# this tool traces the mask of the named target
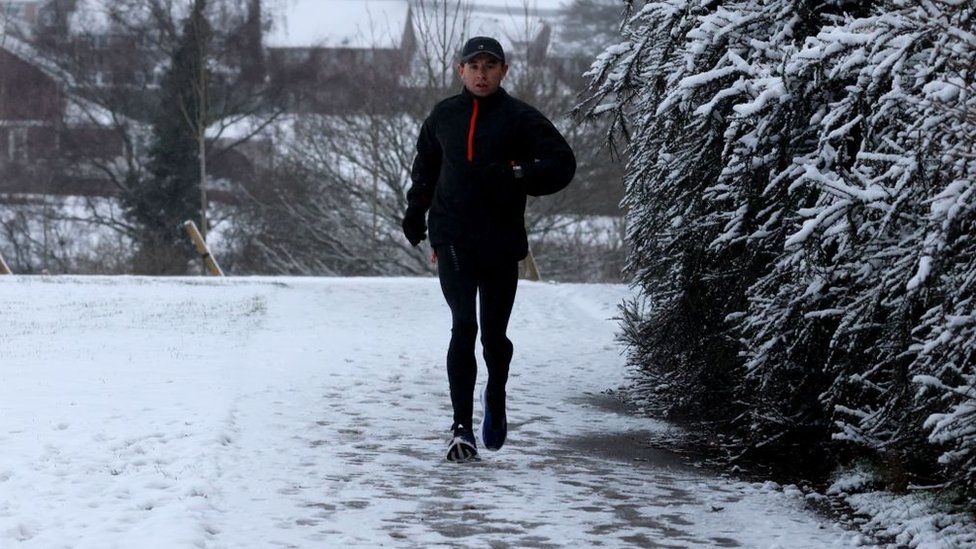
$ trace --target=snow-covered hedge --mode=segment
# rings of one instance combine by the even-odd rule
[[[789,446],[823,451],[855,449],[896,461],[905,472],[887,480],[896,488],[943,483],[976,498],[976,139],[976,5],[965,0],[735,0],[666,0],[632,5],[622,28],[622,42],[604,51],[591,68],[591,96],[580,108],[590,116],[611,116],[630,141],[626,202],[629,207],[630,271],[643,289],[643,300],[626,311],[625,337],[631,345],[632,357],[655,380],[664,410],[725,420],[755,448]]]

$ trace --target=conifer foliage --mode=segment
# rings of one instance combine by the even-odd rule
[[[630,162],[626,178],[630,252],[628,266],[642,297],[625,308],[624,336],[631,347],[631,359],[646,372],[663,411],[719,420],[755,450],[792,448],[840,457],[853,452],[897,463],[906,474],[891,480],[893,487],[942,483],[976,497],[976,187],[976,6],[961,0],[668,0],[631,5],[622,27],[622,41],[599,56],[590,71],[591,93],[579,108],[585,115],[612,117],[615,131],[629,139]]]
[[[207,0],[194,0],[192,10],[185,22],[180,41],[172,55],[170,65],[161,82],[160,105],[154,120],[149,155],[148,174],[140,181],[134,183],[123,197],[127,215],[137,228],[136,238],[138,249],[134,266],[137,272],[149,274],[183,274],[193,251],[181,228],[182,221],[199,218],[200,210],[199,133],[205,128],[207,117],[207,89],[210,78],[207,49],[213,36],[206,14]]]

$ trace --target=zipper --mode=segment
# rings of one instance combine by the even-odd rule
[[[479,107],[478,99],[473,97],[473,108],[469,124],[467,148],[467,159],[469,162],[473,162],[473,156],[474,150],[473,148],[476,123]]]
[[[448,250],[456,272],[460,272],[460,265],[457,252],[454,246],[450,245],[448,248]]]

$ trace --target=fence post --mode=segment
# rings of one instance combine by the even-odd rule
[[[210,273],[216,276],[224,276],[223,272],[212,255],[198,228],[192,220],[184,221],[183,226],[192,241]]]
[[[525,259],[526,272],[525,273],[526,279],[533,281],[538,281],[541,279],[539,269],[531,249],[531,247]]]

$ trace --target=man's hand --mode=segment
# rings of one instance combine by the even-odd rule
[[[422,241],[426,239],[426,231],[427,229],[423,214],[418,214],[408,209],[406,214],[403,219],[402,224],[402,229],[405,236],[412,246],[416,247]]]

